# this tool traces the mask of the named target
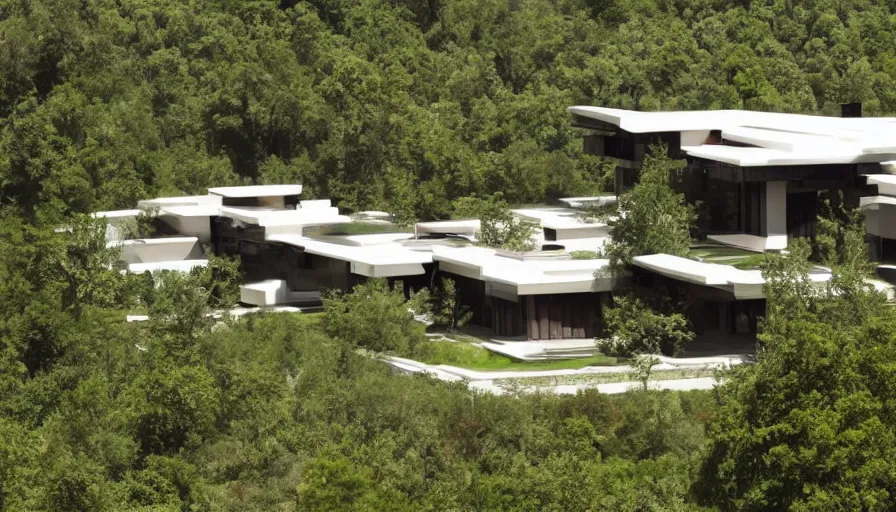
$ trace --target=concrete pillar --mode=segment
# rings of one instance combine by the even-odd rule
[[[787,181],[770,181],[765,183],[766,188],[765,201],[765,230],[767,239],[766,250],[781,250],[786,248],[787,244],[787,220],[786,216],[787,210]]]

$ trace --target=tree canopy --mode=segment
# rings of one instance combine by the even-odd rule
[[[675,191],[671,185],[673,173],[681,169],[685,163],[667,158],[665,145],[652,146],[645,157],[636,185],[619,196],[617,209],[607,221],[611,228],[610,239],[603,248],[604,255],[609,259],[609,271],[614,274],[621,274],[632,264],[632,257],[651,254],[669,254],[677,256],[687,256],[691,242],[691,229],[696,219],[696,206],[687,203],[683,194]]]
[[[836,115],[839,102],[862,101],[869,115],[896,113],[896,5],[883,1],[833,2],[594,0],[494,0],[220,1],[3,0],[0,4],[0,203],[33,217],[130,207],[139,199],[154,195],[202,192],[206,187],[245,183],[302,182],[309,196],[331,197],[349,209],[383,209],[422,219],[448,217],[453,199],[475,193],[484,197],[500,191],[511,204],[598,192],[606,177],[600,159],[583,156],[579,131],[571,127],[566,105],[591,104],[646,110],[737,108]]]
[[[847,211],[844,220],[821,222],[822,259],[833,264],[834,278],[826,287],[813,286],[809,278],[811,248],[803,241],[792,245],[788,254],[769,255],[763,265],[768,305],[760,336],[763,346],[754,364],[736,370],[718,391],[718,417],[712,428],[713,448],[704,465],[704,473],[698,485],[707,501],[725,510],[811,510],[820,508],[890,510],[896,502],[892,462],[896,444],[893,428],[895,419],[891,396],[896,382],[890,369],[896,353],[896,317],[877,291],[866,284],[867,264],[862,216]],[[839,233],[840,244],[828,243]]]

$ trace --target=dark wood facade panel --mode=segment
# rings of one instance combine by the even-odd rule
[[[496,336],[523,337],[532,340],[583,338],[595,337],[603,333],[602,316],[603,305],[609,302],[609,292],[519,296],[517,302],[485,294],[485,283],[479,280],[445,272],[438,272],[435,278],[446,277],[455,281],[460,303],[470,308],[473,313],[471,323],[492,329]]]

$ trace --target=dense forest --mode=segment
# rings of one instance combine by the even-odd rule
[[[606,186],[607,164],[581,154],[581,132],[571,127],[565,106],[584,103],[642,110],[732,108],[835,114],[840,102],[862,101],[867,115],[896,114],[896,3],[890,1],[552,0],[320,0],[314,1],[0,0],[0,511],[569,510],[661,511],[724,510],[893,510],[896,504],[896,313],[862,283],[867,272],[861,219],[851,212],[824,225],[823,247],[800,245],[762,262],[769,300],[757,362],[724,374],[725,384],[710,392],[656,392],[486,395],[427,377],[395,375],[369,352],[403,350],[426,342],[403,297],[373,286],[361,308],[329,298],[325,313],[215,318],[205,313],[234,301],[232,263],[216,261],[200,273],[164,275],[154,282],[117,271],[101,225],[80,213],[133,206],[138,199],[166,194],[203,193],[209,185],[300,182],[310,197],[330,197],[347,209],[378,208],[421,219],[447,216],[458,198],[493,196],[514,204],[600,191]],[[834,280],[820,292],[809,286],[810,254],[834,269]],[[137,307],[149,313],[149,322],[127,323],[124,315]]]
[[[896,3],[882,0],[765,0],[732,2],[717,0],[323,0],[310,1],[1,0],[0,19],[0,202],[30,217],[129,207],[138,199],[162,194],[201,193],[207,186],[243,183],[302,182],[311,196],[330,197],[349,209],[378,208],[423,218],[445,216],[453,198],[501,191],[511,204],[593,192],[604,186],[604,168],[597,159],[582,157],[580,133],[571,127],[565,106],[587,104],[647,110],[730,108],[835,114],[839,102],[862,101],[869,116],[896,112]]]

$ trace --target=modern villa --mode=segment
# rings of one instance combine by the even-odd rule
[[[716,261],[706,261],[698,255],[692,259],[660,254],[635,257],[635,264],[656,280],[669,279],[687,287],[689,315],[698,332],[717,330],[733,333],[755,333],[757,317],[764,313],[763,279],[758,269],[738,264],[737,249],[756,253],[783,250],[793,237],[811,237],[815,235],[817,213],[824,200],[838,201],[841,195],[846,207],[863,207],[866,217],[869,253],[880,264],[879,273],[885,277],[891,273],[886,262],[896,256],[896,230],[889,230],[888,221],[896,208],[896,118],[861,118],[861,105],[844,105],[842,118],[746,111],[640,112],[589,106],[569,107],[574,125],[590,130],[584,141],[585,153],[613,158],[616,164],[614,188],[619,195],[633,184],[650,145],[664,143],[669,156],[687,162],[673,184],[690,202],[698,204],[698,239],[709,245],[723,246],[725,250],[703,250],[703,255],[717,253]],[[817,268],[811,277],[822,283],[831,277],[827,269]],[[874,282],[875,286],[886,290],[886,283]]]
[[[610,235],[607,225],[584,216],[584,207],[615,201],[615,196],[564,198],[556,205],[515,209],[513,215],[540,227],[533,241],[538,250],[520,253],[474,245],[481,224],[476,219],[421,222],[407,229],[394,225],[386,212],[343,213],[327,199],[303,200],[301,184],[217,187],[200,196],[166,197],[140,201],[136,209],[96,213],[108,220],[107,243],[120,246],[129,272],[185,271],[207,263],[206,254],[239,256],[245,280],[240,301],[253,306],[319,305],[322,290],[347,290],[369,278],[385,278],[393,285],[401,283],[406,293],[435,285],[444,277],[455,280],[459,301],[473,312],[472,322],[491,329],[495,336],[534,340],[594,338],[603,334],[603,312],[621,282],[604,275],[608,260],[570,255],[577,251],[598,251]],[[866,215],[869,249],[884,279],[896,270],[885,263],[896,258],[896,231],[889,223],[896,210],[896,119],[826,117],[739,111],[676,112],[638,112],[580,105],[568,109],[576,126],[589,130],[584,140],[585,152],[615,159],[615,194],[621,194],[634,183],[649,146],[663,142],[670,156],[687,161],[672,185],[700,206],[697,239],[689,258],[658,254],[635,257],[635,284],[648,287],[672,284],[679,290],[697,334],[753,334],[765,307],[761,272],[749,264],[751,255],[785,249],[790,238],[814,236],[818,205],[826,198],[844,198],[847,206],[862,207]],[[154,228],[148,237],[128,228],[139,218],[148,219]],[[817,268],[811,278],[820,284],[831,278],[829,269]],[[880,279],[872,284],[891,293],[889,284]]]

